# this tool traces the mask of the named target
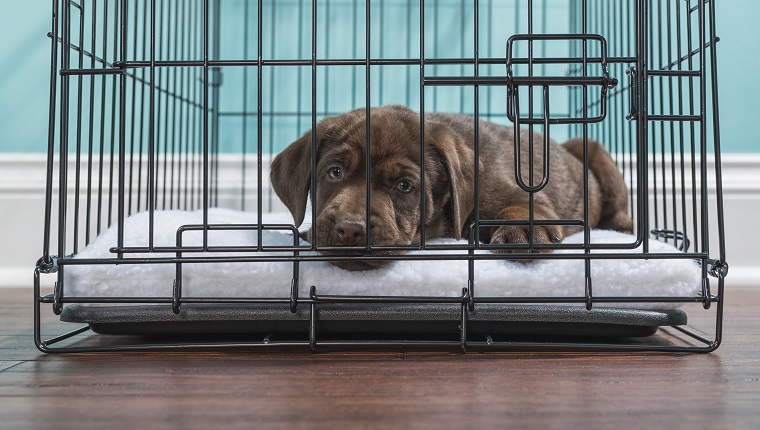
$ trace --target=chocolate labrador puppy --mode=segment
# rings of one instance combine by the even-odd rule
[[[424,182],[420,175],[420,115],[406,107],[393,105],[370,109],[370,245],[407,245],[421,243],[420,226],[424,220],[426,239],[445,237],[460,238],[469,234],[475,207],[475,188],[474,119],[466,116],[434,113],[425,115]],[[306,236],[321,246],[367,246],[366,208],[367,173],[366,164],[367,133],[365,108],[320,121],[316,129],[316,170],[312,172],[312,131],[308,132],[275,157],[271,166],[271,179],[274,190],[292,214],[296,225],[303,223],[310,190],[316,214],[316,223]],[[530,244],[529,193],[518,185],[515,168],[513,128],[479,121],[480,220],[526,220],[524,224],[481,228],[480,241],[493,244]],[[533,216],[535,220],[584,219],[583,163],[583,141],[578,139],[559,145],[550,141],[548,179],[542,189],[534,193]],[[588,179],[588,219],[591,227],[631,232],[633,223],[628,214],[628,194],[624,180],[609,154],[596,142],[588,141],[588,157],[591,174]],[[521,130],[520,177],[524,186],[540,187],[544,174],[543,136],[534,134],[534,175],[531,183],[528,162],[529,138],[527,130]],[[533,225],[533,244],[554,244],[581,228],[576,226]],[[357,261],[349,259],[333,263],[347,270],[364,270],[385,265],[386,261]],[[494,252],[552,252],[546,247],[530,249],[526,246],[500,249]],[[350,257],[368,255],[362,250],[340,251],[333,249],[323,253]],[[369,255],[398,255],[404,251],[372,250]],[[316,175],[316,190],[311,190],[312,174]],[[423,221],[420,200],[423,194],[425,204]]]

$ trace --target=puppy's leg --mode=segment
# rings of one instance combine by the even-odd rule
[[[633,229],[633,223],[628,213],[628,202],[629,194],[623,177],[613,159],[601,144],[589,138],[587,147],[589,167],[598,182],[601,193],[601,211],[598,225],[592,225],[593,228],[608,229],[630,233]],[[564,148],[578,159],[583,161],[583,139],[573,139],[563,144]]]
[[[517,226],[501,226],[490,230],[490,244],[526,244],[530,243],[531,230],[529,225],[521,225]],[[561,242],[565,235],[562,227],[553,225],[542,226],[534,225],[533,232],[533,244],[555,244]],[[497,219],[514,220],[521,220],[526,221],[530,219],[529,205],[526,203],[506,207],[499,212]],[[545,205],[539,203],[535,203],[533,208],[534,220],[546,220],[559,219],[553,209]],[[492,251],[498,253],[513,253],[526,252],[523,250],[499,249]],[[535,252],[546,253],[551,253],[551,249],[539,249]]]

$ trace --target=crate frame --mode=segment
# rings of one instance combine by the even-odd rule
[[[312,1],[312,15],[311,19],[312,45],[310,60],[267,60],[262,58],[263,0],[256,2],[258,13],[257,31],[258,35],[257,58],[240,60],[212,59],[212,52],[219,52],[219,36],[211,40],[211,17],[219,19],[218,7],[223,0],[200,0],[196,2],[201,6],[201,60],[157,60],[155,41],[156,29],[156,0],[145,1],[142,12],[151,19],[143,21],[143,33],[148,32],[153,43],[149,45],[149,60],[129,60],[127,18],[131,10],[127,1],[113,1],[119,9],[113,24],[119,23],[119,36],[114,35],[114,52],[119,51],[119,60],[111,62],[83,49],[84,21],[80,18],[80,43],[72,42],[71,35],[73,24],[72,16],[77,9],[82,14],[88,3],[84,0],[53,0],[53,12],[51,40],[50,116],[49,121],[47,179],[43,252],[34,270],[35,318],[35,343],[42,352],[68,352],[222,347],[306,347],[315,352],[317,348],[350,347],[451,348],[463,351],[484,350],[499,350],[514,351],[531,350],[610,351],[711,352],[719,347],[722,336],[724,281],[728,268],[725,255],[723,208],[720,163],[720,145],[718,116],[717,61],[714,48],[717,41],[714,25],[715,9],[714,2],[709,0],[685,1],[688,17],[697,14],[699,44],[668,68],[654,69],[649,66],[653,55],[649,39],[653,37],[653,28],[659,26],[652,22],[653,0],[637,0],[629,3],[634,6],[636,18],[636,58],[607,56],[605,37],[587,32],[588,1],[568,3],[581,6],[573,10],[580,15],[570,18],[577,21],[580,16],[581,27],[579,33],[546,35],[533,32],[532,21],[529,17],[528,33],[514,36],[507,41],[507,55],[503,58],[481,58],[477,55],[479,47],[479,2],[474,2],[474,58],[431,59],[425,58],[425,1],[420,0],[420,58],[392,59],[372,58],[370,32],[366,30],[365,39],[367,54],[365,58],[340,59],[319,59],[317,43],[317,14],[320,9],[317,0]],[[291,225],[265,225],[260,220],[257,224],[232,226],[209,224],[208,209],[218,203],[219,159],[219,88],[222,84],[221,67],[249,67],[257,69],[258,96],[256,114],[258,118],[257,139],[262,142],[262,70],[267,67],[311,67],[311,128],[315,130],[317,122],[317,77],[321,66],[361,66],[365,68],[367,83],[372,79],[372,67],[396,65],[420,66],[420,111],[425,112],[425,88],[449,86],[472,87],[474,94],[474,116],[480,118],[478,98],[479,88],[491,86],[504,87],[507,93],[507,116],[517,129],[522,122],[530,127],[543,125],[546,131],[554,124],[573,124],[585,140],[590,135],[589,127],[604,121],[607,115],[608,93],[620,83],[609,74],[608,64],[634,64],[628,69],[629,83],[625,89],[631,94],[630,99],[628,120],[633,122],[637,144],[630,157],[621,159],[621,166],[636,171],[636,178],[631,180],[631,199],[636,223],[637,241],[618,247],[632,249],[640,245],[644,246],[644,255],[635,253],[617,254],[592,251],[614,248],[607,245],[599,247],[589,243],[589,229],[587,219],[581,221],[586,233],[586,242],[579,249],[584,254],[548,254],[540,258],[566,258],[585,260],[586,282],[584,296],[561,299],[550,297],[510,298],[476,296],[473,269],[461,296],[449,298],[368,296],[357,297],[320,295],[314,286],[308,298],[298,297],[298,263],[305,261],[330,261],[341,257],[299,255],[300,251],[327,250],[331,248],[314,246],[296,246],[284,248],[282,256],[261,258],[254,253],[266,249],[262,246],[232,249],[241,253],[240,257],[195,257],[186,255],[199,250],[182,247],[181,238],[184,231],[200,230],[204,237],[203,251],[216,251],[208,246],[208,233],[215,230],[229,229],[254,230],[260,232],[269,229],[297,232],[296,227]],[[141,193],[145,192],[147,210],[152,214],[157,208],[159,189],[157,180],[158,170],[161,161],[156,155],[156,127],[154,110],[162,90],[159,86],[149,84],[156,81],[158,70],[185,67],[201,70],[195,77],[201,82],[201,94],[196,94],[197,100],[187,102],[195,105],[200,119],[197,131],[200,136],[200,148],[196,148],[198,157],[189,164],[197,167],[198,186],[189,190],[191,204],[203,209],[203,224],[184,226],[178,233],[177,247],[157,248],[151,242],[144,247],[132,248],[124,246],[124,221],[132,210],[132,190],[128,193],[122,192],[132,185],[132,173],[127,180],[128,162],[132,163],[135,153],[132,147],[129,158],[127,138],[128,82],[141,82],[148,87],[148,140],[147,161],[138,160],[138,169],[147,162],[147,177],[145,191],[138,184],[137,210],[140,210]],[[294,311],[300,306],[308,306],[310,313],[310,327],[307,340],[292,342],[251,341],[233,342],[145,344],[86,347],[67,346],[59,347],[55,345],[87,331],[87,326],[46,340],[42,339],[41,308],[43,304],[52,305],[54,314],[59,314],[66,303],[99,303],[110,304],[125,303],[160,304],[172,307],[175,313],[181,312],[181,305],[199,303],[222,303],[230,305],[280,304]],[[589,310],[599,304],[630,302],[666,302],[699,303],[706,309],[715,308],[714,334],[711,338],[686,327],[674,327],[674,330],[697,343],[678,346],[574,343],[568,344],[533,342],[475,342],[467,337],[467,315],[480,303],[496,304],[537,303],[583,303]],[[73,80],[78,79],[78,104],[76,126],[82,126],[82,78],[102,76],[104,89],[107,75],[112,77],[114,92],[117,85],[120,95],[117,109],[116,96],[112,97],[112,144],[111,157],[104,161],[101,145],[100,172],[111,162],[111,181],[116,180],[116,199],[108,201],[107,224],[99,217],[104,212],[98,208],[97,233],[101,231],[101,224],[115,225],[119,233],[117,246],[112,250],[116,257],[106,260],[72,260],[71,248],[76,255],[81,234],[77,229],[81,223],[78,213],[74,215],[75,232],[68,236],[66,228],[61,228],[53,236],[54,211],[58,212],[57,221],[59,226],[65,226],[70,222],[67,193],[71,180],[68,170],[72,155],[69,146],[72,96],[70,92]],[[318,315],[317,308],[321,305],[355,303],[420,304],[444,303],[461,306],[461,318],[457,341],[393,341],[319,340],[316,328]],[[659,195],[658,184],[661,184],[662,200],[659,204],[662,209],[669,203],[667,193],[675,193],[677,182],[673,172],[672,184],[667,184],[664,165],[676,162],[666,157],[664,143],[660,154],[649,148],[649,140],[656,141],[656,124],[689,124],[693,129],[696,122],[699,126],[699,145],[692,144],[692,152],[697,145],[700,152],[691,156],[692,167],[696,165],[694,159],[698,158],[698,178],[692,170],[692,182],[699,183],[700,195],[693,201],[700,200],[700,207],[694,209],[693,236],[699,238],[695,243],[698,251],[667,254],[648,254],[647,239],[650,232],[688,248],[689,233],[668,228],[668,215],[655,215],[654,226],[650,219],[649,191]],[[693,297],[595,297],[589,269],[593,260],[603,258],[678,258],[698,260],[701,264],[703,282],[701,295]],[[234,299],[214,297],[196,299],[182,297],[181,272],[183,263],[240,261],[290,261],[294,267],[293,287],[289,296],[280,299],[242,298]],[[178,276],[171,297],[133,298],[106,298],[102,297],[80,298],[66,297],[63,284],[65,267],[72,265],[101,264],[143,264],[176,264]],[[690,85],[698,79],[699,90],[698,113],[674,114],[654,113],[656,104],[651,98],[652,79],[688,79]],[[479,244],[477,239],[479,227],[504,225],[509,222],[501,220],[480,220],[476,210],[476,221],[473,226],[473,238],[467,246],[450,247],[426,244],[424,238],[419,246],[410,247],[367,245],[367,249],[400,250],[404,249],[457,250],[460,254],[452,255],[432,253],[423,257],[395,256],[393,260],[411,260],[415,258],[465,260],[472,266],[476,260],[505,258],[496,254],[482,255],[473,254],[476,249],[489,249],[488,245]],[[577,39],[582,41],[582,51],[578,57],[560,59],[552,58],[545,60],[533,58],[532,50],[533,42],[548,39]],[[560,119],[550,118],[548,96],[550,86],[580,86],[582,91],[576,93],[570,103],[582,117]],[[707,164],[711,159],[713,163],[716,201],[718,258],[710,257],[710,235],[708,217],[708,173]],[[537,77],[533,75],[533,65],[564,61],[581,65],[581,75],[573,77]],[[528,96],[529,114],[523,118],[519,105],[519,89],[524,86],[543,88],[545,112],[542,118],[533,116],[533,94]],[[441,65],[473,64],[473,76],[428,76],[426,66]],[[78,138],[85,130],[77,128],[77,145],[75,166],[75,211],[79,210],[81,155]],[[480,64],[502,64],[507,68],[505,77],[482,76],[477,72]],[[589,89],[599,87],[601,93],[599,101],[590,103],[600,105],[600,115],[589,117],[588,112]],[[58,277],[53,294],[41,295],[40,276],[54,274]],[[531,46],[528,57],[514,57],[511,52],[513,44],[524,40]],[[256,156],[258,185],[263,181],[263,144],[258,144]],[[259,188],[256,197],[258,221],[263,218],[264,192]],[[586,52],[588,41],[600,42],[601,55],[594,57]],[[148,259],[130,258],[130,254],[147,250],[160,256]],[[697,70],[681,70],[680,64],[687,60],[690,65],[694,57],[700,58]],[[530,75],[521,77],[513,74],[513,65],[527,65]],[[588,64],[599,64],[603,72],[601,77],[588,76]],[[510,254],[509,259],[536,259],[527,248],[524,253]],[[90,241],[91,226],[90,211],[88,199],[85,243]],[[371,25],[371,2],[367,0],[365,17],[367,30]],[[553,224],[578,224],[578,220],[552,220]],[[520,184],[524,191],[533,193],[539,190],[532,185]],[[713,293],[709,277],[717,279],[717,293]],[[50,250],[53,237],[58,241],[57,253]],[[674,219],[678,211],[675,197],[672,202]],[[657,158],[659,154],[662,176],[658,178]],[[112,204],[116,207],[116,221],[111,220]],[[84,58],[91,58],[91,68],[84,67]],[[371,100],[371,89],[368,83],[365,98]],[[72,67],[72,54],[79,59],[79,64]],[[533,13],[533,1],[528,1],[528,14]],[[658,213],[658,198],[654,197],[654,212]],[[86,162],[93,162],[92,145]],[[712,154],[708,154],[709,136],[712,141]],[[113,177],[114,162],[119,173],[117,178]],[[653,172],[654,190],[650,184],[649,174]],[[527,223],[532,226],[542,223],[531,219]],[[689,43],[691,43],[691,19],[689,19]],[[623,96],[613,100],[619,104],[623,103]],[[58,198],[58,208],[54,208],[54,197]],[[136,127],[132,115],[132,133]],[[382,259],[382,257],[368,257],[362,259]],[[542,247],[531,243],[528,248]],[[312,176],[312,189],[317,188]],[[420,207],[424,213],[424,197]],[[476,181],[475,187],[477,196],[479,186]],[[93,133],[91,120],[89,133]],[[424,136],[424,123],[420,130]],[[683,217],[688,211],[681,209]],[[683,227],[690,223],[684,219]],[[246,157],[242,161],[245,170]],[[584,167],[588,175],[587,161]],[[90,5],[99,5],[97,0]],[[666,135],[663,127],[660,134]],[[317,214],[312,214],[313,223]],[[213,26],[218,30],[219,22]],[[421,156],[425,150],[421,145]],[[144,154],[141,148],[137,154]]]

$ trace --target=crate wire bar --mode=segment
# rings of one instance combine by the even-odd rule
[[[51,63],[47,180],[43,253],[34,270],[35,342],[43,352],[69,352],[245,346],[250,347],[398,347],[473,350],[589,350],[709,352],[720,346],[726,264],[723,225],[714,1],[702,0],[605,0],[432,2],[404,0],[364,1],[104,0],[52,0]],[[263,246],[262,233],[270,229],[298,234],[295,225],[263,224],[263,214],[281,208],[264,180],[271,156],[326,116],[387,103],[405,104],[421,112],[452,111],[511,126],[537,129],[547,136],[594,138],[606,144],[627,180],[636,240],[626,244],[592,244],[587,220],[550,220],[551,225],[582,225],[586,237],[582,245],[507,245],[524,252],[509,255],[509,259],[579,259],[585,261],[585,287],[578,297],[485,297],[476,295],[475,262],[506,257],[498,254],[475,254],[474,250],[495,248],[478,242],[479,228],[506,225],[509,221],[480,219],[477,206],[469,245],[436,245],[423,242],[412,246],[368,245],[361,250],[426,250],[426,255],[366,256],[361,259],[469,261],[470,275],[459,297],[321,295],[313,285],[309,297],[298,297],[299,263],[341,259],[326,255],[302,255],[300,251],[326,251],[329,247],[298,244],[277,248]],[[87,326],[43,341],[41,306],[51,305],[55,314],[76,303],[161,305],[179,313],[183,304],[282,305],[292,312],[309,308],[308,334],[297,340],[178,342],[98,346],[56,345],[87,331]],[[480,304],[584,304],[587,310],[601,304],[656,302],[696,303],[715,316],[714,332],[709,336],[683,325],[668,330],[684,340],[681,345],[601,342],[494,341],[468,338],[468,315]],[[320,339],[319,306],[335,304],[451,305],[460,308],[456,340]],[[595,297],[590,268],[595,259],[696,259],[702,270],[702,293],[693,297]],[[215,262],[292,262],[292,291],[279,298],[182,297],[182,265]],[[171,297],[66,297],[63,274],[68,265],[159,264],[176,266],[177,274]],[[156,210],[202,210],[202,224],[182,226],[175,247],[157,247],[153,240]],[[117,228],[118,240],[109,259],[72,258],[110,226]],[[216,206],[256,212],[256,224],[228,226],[209,223],[208,210]],[[149,242],[136,247],[125,246],[124,223],[128,216],[149,212]],[[211,231],[255,230],[259,242],[249,246],[209,246]],[[650,234],[680,250],[665,254],[648,252]],[[203,238],[201,247],[182,246],[182,234],[198,230]],[[56,276],[54,293],[42,296],[40,277]],[[537,255],[529,251],[542,248],[571,249],[577,253]],[[495,22],[506,13],[515,19],[512,26]],[[532,197],[542,186],[519,184]],[[710,277],[717,279],[717,293],[711,288]],[[264,250],[281,252],[276,255],[257,255]],[[624,253],[604,253],[612,249],[632,250]],[[718,239],[710,245],[711,226]],[[530,229],[543,222],[530,218]],[[233,181],[224,174],[236,170]]]

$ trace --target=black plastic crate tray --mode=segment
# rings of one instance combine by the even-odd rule
[[[179,314],[174,314],[170,306],[154,305],[88,305],[74,304],[65,307],[61,315],[62,321],[88,324],[94,332],[104,334],[131,335],[192,335],[227,334],[231,335],[280,333],[294,335],[308,333],[311,321],[310,305],[301,305],[294,314],[284,305],[244,305],[184,304]],[[685,325],[687,321],[686,313],[681,310],[646,310],[607,308],[586,309],[578,306],[535,306],[479,304],[475,310],[467,313],[467,336],[505,336],[600,337],[641,337],[654,335],[659,327]],[[320,336],[341,337],[434,336],[458,333],[462,315],[461,305],[419,305],[378,304],[372,305],[342,304],[322,304],[316,307],[315,327]]]

